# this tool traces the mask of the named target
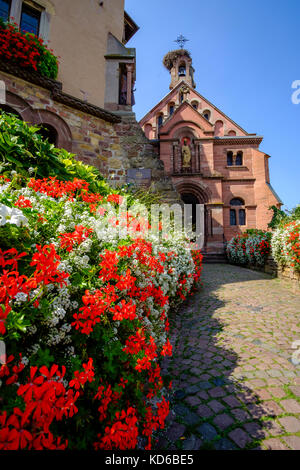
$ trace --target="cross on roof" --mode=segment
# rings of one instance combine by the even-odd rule
[[[187,39],[181,34],[174,42],[178,43],[178,44],[181,48],[182,50],[186,42],[190,41]]]

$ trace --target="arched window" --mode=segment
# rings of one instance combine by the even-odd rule
[[[235,209],[230,209],[230,224],[231,226],[235,226],[237,225],[236,220],[236,213]]]
[[[40,128],[38,132],[45,140],[47,139],[49,143],[55,145],[53,146],[57,146],[58,140],[58,134],[55,128],[49,124],[40,124],[39,126]]]
[[[234,198],[230,201],[230,205],[233,206],[243,206],[245,204],[243,200],[240,198]]]
[[[158,133],[163,124],[163,114],[159,114],[157,118],[157,125]]]
[[[230,212],[230,225],[233,226],[237,225],[238,221],[238,225],[242,226],[246,225],[246,212],[244,208],[240,208],[245,205],[245,204],[244,200],[240,198],[232,198],[230,202],[230,207],[231,205]],[[241,207],[238,209],[236,207]]]
[[[174,103],[173,102],[169,104],[169,114],[170,116],[174,113],[175,107]]]
[[[238,152],[236,158],[236,165],[241,165],[239,166],[243,165],[243,152]]]
[[[210,119],[211,114],[209,110],[205,110],[203,113],[204,118],[209,121]]]
[[[199,105],[197,101],[194,101],[191,103],[193,108],[196,110],[198,110],[198,107]]]
[[[230,150],[227,154],[227,166],[232,166],[233,164],[233,152],[231,151]]]
[[[183,103],[184,97],[184,95],[181,91],[179,97],[180,104]]]
[[[229,136],[236,136],[236,131],[232,130],[231,129],[228,133]]]
[[[186,67],[185,63],[181,63],[179,66],[179,70],[178,68],[179,73],[179,77],[185,77],[186,75]]]
[[[246,225],[246,214],[245,209],[239,209],[239,225]]]

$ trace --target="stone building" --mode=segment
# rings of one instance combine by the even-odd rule
[[[138,167],[141,156],[144,164],[151,172],[153,189],[159,189],[165,178],[163,166],[149,141],[136,121],[133,111],[136,61],[135,49],[127,47],[127,43],[138,30],[136,23],[124,10],[124,0],[35,0],[0,0],[0,17],[17,23],[22,31],[32,32],[46,41],[60,59],[58,80],[47,79],[37,73],[0,59],[0,84],[5,85],[5,101],[0,105],[0,109],[17,114],[20,118],[29,123],[41,126],[41,131],[52,143],[73,153],[82,161],[98,168],[104,176],[111,177],[118,183],[126,183],[128,169]],[[177,195],[170,181],[166,180],[164,184],[165,200],[177,200]]]
[[[157,151],[164,165],[166,175],[170,177],[183,201],[190,204],[205,204],[205,249],[207,253],[223,253],[224,242],[229,240],[235,235],[251,228],[266,229],[271,217],[269,207],[273,205],[280,207],[282,203],[271,186],[269,172],[269,156],[258,149],[264,137],[254,134],[250,134],[195,90],[194,73],[191,56],[187,50],[180,49],[169,53],[164,57],[164,64],[171,74],[170,92],[141,119],[140,125],[151,142],[157,147]]]

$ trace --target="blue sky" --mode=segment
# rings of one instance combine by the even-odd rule
[[[189,39],[186,47],[192,54],[197,91],[218,107],[248,132],[265,136],[260,149],[273,157],[269,160],[272,185],[284,203],[286,208],[290,209],[300,203],[300,171],[299,167],[300,147],[300,104],[292,104],[292,83],[296,80],[300,80],[300,0],[277,1],[271,0],[225,0],[204,1],[200,0],[153,0],[149,2],[142,0],[125,0],[125,9],[141,28],[127,45],[136,48],[137,52],[136,104],[134,108],[138,120],[169,92],[170,76],[162,64],[163,57],[169,50],[176,49],[177,45],[174,41],[181,33]]]

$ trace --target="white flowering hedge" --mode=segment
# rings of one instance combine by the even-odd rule
[[[226,251],[229,262],[240,265],[252,265],[263,266],[270,252],[270,238],[271,234],[269,232],[253,231],[234,236],[227,244]]]
[[[202,257],[200,251],[192,251],[183,234],[171,231],[163,238],[159,231],[159,223],[152,220],[150,228],[142,206],[125,187],[118,192],[109,187],[97,170],[75,160],[73,156],[43,140],[34,128],[12,116],[0,114],[0,353],[0,450],[40,449],[151,449],[153,431],[163,428],[169,411],[168,390],[171,386],[170,377],[162,377],[160,367],[161,358],[173,354],[169,338],[168,310],[192,293],[200,278]]]
[[[160,374],[160,358],[173,352],[168,336],[169,327],[168,314],[170,306],[186,298],[200,279],[202,254],[191,251],[182,233],[171,232],[164,239],[157,233],[148,230],[148,222],[136,215],[139,205],[135,203],[135,211],[121,209],[126,201],[130,207],[130,195],[113,193],[103,195],[89,191],[89,184],[82,180],[60,181],[55,178],[31,179],[24,187],[20,187],[20,178],[16,174],[11,181],[2,177],[0,188],[0,266],[0,340],[4,341],[9,359],[0,370],[1,392],[3,411],[0,415],[0,449],[24,448],[33,449],[79,448],[110,449],[134,449],[142,446],[150,450],[153,431],[163,427],[170,408],[165,394],[169,385]],[[35,413],[41,402],[41,387],[46,385],[49,389],[42,402],[42,410]],[[29,396],[25,384],[32,379],[33,392]],[[38,369],[42,377],[35,382],[32,378]],[[59,386],[62,391],[56,396],[54,391]],[[21,443],[20,429],[26,433]]]
[[[300,269],[300,220],[294,220],[279,227],[274,231],[271,242],[272,254],[275,260],[279,265],[284,266],[289,266],[299,271]]]

